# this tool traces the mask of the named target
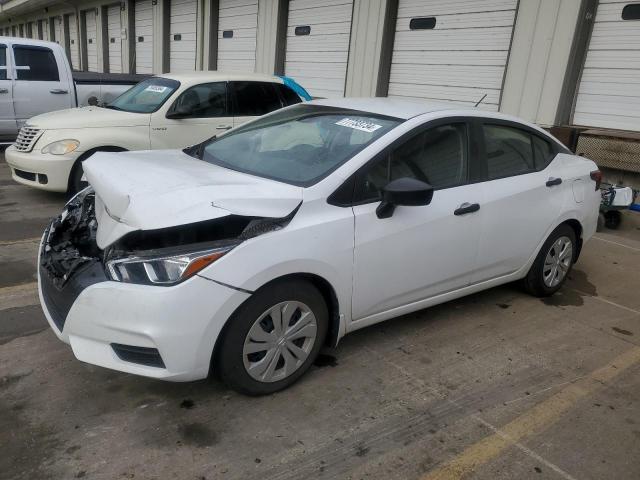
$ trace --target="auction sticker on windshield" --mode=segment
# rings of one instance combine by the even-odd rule
[[[167,89],[167,87],[165,86],[149,85],[145,90],[150,92],[159,93],[164,93]]]
[[[335,123],[339,125],[362,131],[366,132],[371,133],[382,127],[382,125],[380,125],[362,120],[345,118]]]

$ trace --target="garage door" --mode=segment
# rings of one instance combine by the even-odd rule
[[[122,73],[122,61],[121,22],[120,5],[116,5],[107,7],[107,30],[108,52],[108,57],[109,72],[114,73]]]
[[[222,71],[236,71],[253,72],[255,68],[258,3],[257,0],[220,0],[218,36],[218,49],[217,70]]]
[[[400,0],[394,42],[388,92],[389,96],[451,101],[467,105],[474,104],[486,95],[479,107],[498,111],[501,92],[516,14],[517,0]]]
[[[294,78],[309,91],[312,96],[321,97],[343,97],[344,93],[348,56],[353,5],[351,0],[327,0],[318,6],[319,2],[312,0],[291,0],[289,5],[288,24],[286,44],[285,74]]]
[[[86,45],[85,45],[87,57],[87,70],[89,71],[98,72],[97,47],[97,31],[96,14],[94,10],[89,10],[84,13],[85,17],[86,39]]]
[[[49,34],[49,23],[48,19],[42,19],[44,20],[39,20],[39,23],[41,31],[41,35],[40,39],[48,41],[50,39]]]
[[[197,13],[198,0],[171,0],[170,9],[170,39],[169,37],[170,72],[193,71],[196,67]]]
[[[608,1],[601,1],[598,6],[594,25],[578,90],[573,120],[573,124],[594,127],[640,131],[640,5],[634,8],[627,8],[628,2],[623,3]]]
[[[134,15],[135,21],[135,69],[136,73],[153,73],[153,11],[152,0],[135,1],[135,11]]]
[[[79,43],[78,36],[77,19],[75,14],[71,14],[67,16],[69,39],[69,48],[70,58],[72,69],[77,70],[80,68],[80,56],[78,47]]]
[[[53,38],[56,43],[61,44],[62,38],[62,26],[61,19],[57,17],[53,19],[54,25],[54,34]]]

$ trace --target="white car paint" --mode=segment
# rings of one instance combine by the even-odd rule
[[[387,99],[343,99],[314,101],[310,105],[337,107],[398,117],[404,121],[359,152],[319,182],[302,188],[196,161],[182,151],[121,154],[105,153],[87,160],[86,173],[96,195],[98,245],[104,249],[133,230],[182,225],[208,218],[236,215],[280,217],[294,213],[287,226],[244,240],[227,254],[181,284],[163,287],[104,281],[89,286],[80,293],[67,314],[63,330],[57,327],[44,299],[43,308],[56,335],[71,346],[78,359],[109,368],[147,376],[179,381],[206,377],[217,338],[232,312],[264,285],[285,275],[314,275],[329,284],[338,302],[336,340],[349,332],[397,316],[525,277],[546,238],[560,224],[568,220],[580,223],[582,243],[595,233],[600,196],[589,174],[598,168],[592,161],[572,155],[543,130],[512,117],[444,104],[419,104]],[[398,207],[390,218],[379,219],[374,212],[379,202],[342,207],[328,203],[330,195],[372,158],[405,134],[430,122],[455,117],[497,119],[525,126],[556,145],[559,152],[542,171],[496,180],[486,180],[435,191],[430,205]],[[109,347],[112,342],[158,349],[166,364],[164,369],[122,361]],[[480,211],[457,217],[452,212],[466,202],[478,202]],[[584,201],[575,202],[572,185],[577,179],[584,183]],[[127,178],[108,166],[127,161]],[[562,185],[545,187],[548,178],[562,177]],[[158,163],[151,167],[151,157],[155,156]]]
[[[27,126],[43,132],[29,151],[21,151],[12,146],[6,150],[5,158],[12,170],[12,177],[16,182],[44,190],[66,192],[71,172],[78,159],[84,159],[85,153],[107,148],[115,148],[128,151],[135,150],[182,148],[195,144],[256,117],[212,117],[173,119],[167,118],[167,113],[181,94],[190,88],[198,85],[217,82],[248,81],[283,84],[281,77],[259,74],[226,74],[215,72],[195,72],[186,74],[165,74],[157,77],[179,81],[180,85],[156,112],[148,113],[134,113],[98,107],[88,107],[51,112],[31,118]],[[79,140],[79,146],[75,151],[62,155],[43,154],[42,148],[53,142],[67,139]],[[15,169],[46,175],[48,179],[46,184],[16,175]]]

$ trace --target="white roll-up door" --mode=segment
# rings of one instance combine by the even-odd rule
[[[86,45],[85,45],[87,56],[87,70],[89,71],[98,72],[97,43],[97,22],[95,10],[88,10],[84,12],[85,17],[86,39]]]
[[[41,19],[43,20],[39,20],[41,31],[42,34],[41,39],[47,41],[50,39],[49,32],[49,23],[48,19]]]
[[[53,20],[54,24],[54,39],[56,43],[61,44],[62,40],[62,27],[61,18],[57,17],[56,16]]]
[[[343,97],[344,93],[349,49],[353,4],[352,0],[328,0],[321,2],[314,0],[291,0],[289,6],[285,64],[285,74],[294,78],[314,97]]]
[[[197,14],[198,0],[171,0],[170,7],[170,26],[169,49],[169,60],[170,72],[192,71],[196,69],[197,27]]]
[[[35,21],[31,22],[30,21],[31,34],[31,38],[36,39],[38,38],[37,22]]]
[[[220,0],[219,9],[218,46],[217,71],[236,71],[253,72],[255,69],[258,4],[257,0]]]
[[[135,69],[136,73],[153,73],[153,11],[152,0],[139,0],[135,2],[135,10],[134,14],[135,24]]]
[[[479,108],[498,111],[501,92],[516,15],[517,0],[400,0],[399,4],[390,74],[388,95],[392,97],[405,97],[455,102],[466,105],[473,105],[486,95]]]
[[[599,2],[597,9],[594,25],[578,90],[573,119],[573,124],[593,127],[640,131],[640,18],[636,19],[623,20],[623,10],[630,2],[619,3],[607,0]],[[627,9],[625,17],[637,18],[639,12]]]
[[[77,70],[80,68],[80,60],[79,43],[77,23],[77,19],[75,14],[69,14],[67,18],[68,23],[69,39],[69,46],[70,58],[72,69]]]
[[[120,5],[116,5],[107,7],[107,29],[108,57],[109,73],[122,73],[122,49],[121,32],[122,28],[121,23],[121,14]]]

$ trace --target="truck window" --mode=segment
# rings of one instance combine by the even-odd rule
[[[0,45],[0,80],[7,80],[7,73],[6,52],[6,46],[2,45]]]
[[[52,50],[43,47],[18,45],[13,47],[14,54],[16,65],[17,80],[34,81],[59,81],[59,76],[57,64]],[[20,67],[29,67],[22,69]]]

